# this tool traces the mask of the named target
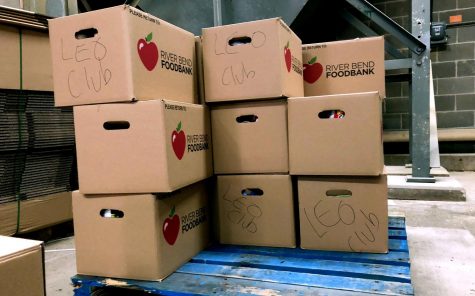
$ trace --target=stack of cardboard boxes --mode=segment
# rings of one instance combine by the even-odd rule
[[[128,6],[120,6],[50,21],[56,106],[74,106],[78,164],[79,188],[73,197],[78,273],[92,275],[149,280],[162,280],[208,244],[210,214],[205,179],[212,175],[210,128],[213,134],[214,172],[217,176],[216,199],[218,236],[221,243],[250,245],[351,251],[387,252],[387,187],[383,167],[381,100],[384,96],[384,46],[382,37],[303,46],[303,65],[301,40],[278,18],[203,29],[202,45],[205,98],[211,109],[196,104],[196,82],[195,39],[192,34]],[[296,203],[294,183],[298,184],[298,215]]]
[[[211,122],[213,138],[214,168],[217,179],[218,236],[220,243],[265,246],[296,247],[296,239],[293,190],[289,171],[287,123],[287,97],[303,96],[301,41],[280,18],[202,29],[205,98],[211,109]]]
[[[71,190],[76,188],[74,134],[72,109],[54,109],[52,68],[48,32],[41,30],[45,18],[41,16],[32,17],[32,14],[0,6],[2,21],[0,25],[0,43],[2,47],[0,54],[0,149],[0,235],[10,235],[29,232],[57,224],[72,219],[71,204]]]
[[[385,95],[384,66],[384,37],[375,37],[362,39],[307,45],[303,47],[305,97],[289,98],[288,109],[290,174],[298,176],[298,191],[301,247],[308,249],[377,252],[387,252],[388,238],[387,183],[383,170],[384,166],[382,140],[382,99]]]
[[[78,162],[79,190],[73,193],[73,206],[78,274],[149,280],[163,279],[204,248],[209,242],[209,225],[208,194],[205,182],[199,182],[212,175],[209,113],[206,106],[195,104],[195,39],[192,34],[150,15],[128,6],[118,6],[112,8],[50,20],[51,49],[53,61],[55,101],[57,106],[74,106],[74,117]]]

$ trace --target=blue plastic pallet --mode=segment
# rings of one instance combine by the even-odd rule
[[[224,245],[213,246],[203,251],[162,282],[155,282],[117,279],[113,280],[101,277],[77,275],[72,278],[76,296],[83,296],[95,294],[102,289],[104,291],[112,287],[139,290],[152,295],[271,295],[349,295],[366,295],[370,294],[387,295],[414,295],[410,273],[410,259],[404,217],[389,217],[389,252],[385,254],[353,253],[277,248]]]

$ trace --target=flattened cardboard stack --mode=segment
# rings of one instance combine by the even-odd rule
[[[211,109],[211,122],[213,137],[214,171],[217,175],[217,196],[219,239],[222,244],[243,244],[263,246],[296,247],[296,238],[293,191],[288,162],[287,119],[287,97],[303,95],[301,41],[280,18],[270,19],[203,29],[202,33],[205,98]]]
[[[51,20],[50,29],[54,77],[55,101],[57,106],[73,106],[78,164],[79,190],[73,193],[73,206],[78,274],[145,280],[162,280],[204,248],[209,243],[209,224],[208,193],[204,180],[212,175],[212,163],[209,113],[206,106],[195,104],[195,39],[192,34],[129,6],[125,5]]]
[[[60,213],[54,217],[40,217],[33,209],[29,212],[35,217],[25,217],[20,209],[25,206],[29,207],[42,201],[52,207],[57,205],[55,200],[61,200],[65,206],[69,201],[67,195],[56,195],[77,188],[77,179],[74,167],[75,160],[74,145],[75,145],[72,109],[55,110],[52,88],[52,70],[50,56],[49,40],[47,32],[25,29],[22,25],[34,23],[21,18],[28,13],[14,12],[18,18],[15,26],[0,25],[0,40],[4,48],[0,54],[0,62],[2,66],[0,73],[0,215],[2,219],[0,226],[0,234],[9,235],[43,227],[62,222],[70,212]],[[17,211],[10,211],[14,206]],[[36,223],[27,225],[28,221]],[[55,202],[50,202],[52,196]],[[50,212],[56,212],[54,208]]]
[[[382,37],[360,39],[307,45],[303,46],[305,97],[289,98],[289,146],[290,174],[298,176],[298,189],[301,248],[312,249],[385,253],[388,249],[388,232],[387,184],[383,169],[384,165],[382,142],[382,110],[381,98],[385,96],[384,79],[384,41]]]

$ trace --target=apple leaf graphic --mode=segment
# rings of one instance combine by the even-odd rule
[[[285,47],[285,48],[289,48],[289,41],[288,41]]]
[[[146,37],[145,39],[148,44],[151,40],[152,40],[153,36],[152,32],[150,32]]]
[[[175,207],[174,205],[170,212],[169,217],[173,217],[175,214]]]
[[[176,131],[179,132],[180,132],[182,125],[181,120],[177,126]]]
[[[310,64],[314,64],[317,60],[317,56],[315,56],[308,62],[309,66]]]

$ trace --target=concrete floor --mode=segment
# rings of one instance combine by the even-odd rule
[[[390,213],[402,213],[406,215],[408,239],[410,248],[412,267],[412,279],[416,295],[475,295],[475,172],[451,172],[451,176],[460,181],[466,189],[467,197],[467,202],[442,202],[389,200]],[[46,245],[46,280],[48,296],[71,295],[73,294],[69,279],[76,273],[75,263],[74,240],[72,237],[51,242]]]

